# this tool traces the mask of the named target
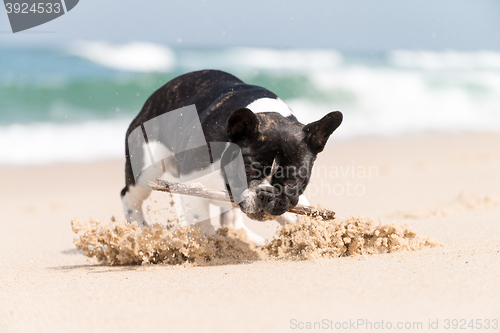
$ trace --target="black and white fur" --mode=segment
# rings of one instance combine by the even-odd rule
[[[186,74],[173,79],[151,95],[146,102],[141,111],[131,123],[127,132],[127,138],[134,129],[151,119],[170,111],[195,104],[206,142],[230,142],[239,146],[245,164],[248,188],[243,195],[243,200],[239,205],[240,209],[225,209],[221,215],[221,227],[245,228],[251,240],[262,244],[263,239],[249,230],[243,223],[242,212],[253,219],[263,220],[271,216],[282,224],[296,221],[296,216],[286,211],[299,203],[307,205],[308,201],[302,194],[308,183],[312,167],[317,154],[322,151],[330,135],[342,123],[342,114],[338,111],[330,113],[318,121],[305,125],[298,122],[290,109],[277,95],[262,87],[247,84],[230,74],[216,70],[204,70]],[[146,224],[141,205],[151,192],[144,184],[155,177],[159,170],[145,170],[136,181],[133,174],[128,140],[126,140],[126,163],[125,168],[126,186],[121,192],[122,201],[127,221],[136,221],[142,225]],[[163,162],[163,168],[169,181],[179,181],[179,170],[194,174],[205,167],[198,161],[187,157]],[[209,210],[209,201],[192,197],[184,200],[193,200],[190,206],[203,210]],[[207,232],[211,232],[210,220],[203,220],[198,222],[198,227]],[[221,157],[211,157],[213,164],[220,164],[225,158],[226,151]],[[163,145],[150,141],[150,145],[158,145],[153,149],[169,149]],[[292,171],[285,174],[276,172],[280,168]],[[134,155],[135,160],[143,157]],[[299,169],[306,171],[298,174]],[[174,137],[168,140],[179,140]],[[177,210],[179,205],[176,199]]]

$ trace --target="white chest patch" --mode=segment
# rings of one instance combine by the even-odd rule
[[[285,102],[279,98],[274,99],[272,98],[260,98],[251,103],[246,107],[255,113],[270,112],[276,112],[280,114],[284,117],[287,117],[293,114],[291,110]]]

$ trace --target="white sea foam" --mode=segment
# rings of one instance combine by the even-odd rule
[[[100,41],[79,41],[72,44],[69,49],[71,54],[85,58],[100,65],[119,70],[139,72],[167,72],[172,69],[175,63],[175,54],[168,48],[161,45],[145,42],[137,42],[121,45],[115,45]]]
[[[331,107],[331,105],[316,103],[309,100],[301,99],[295,99],[288,102],[298,120],[305,124],[319,119],[331,111],[338,110],[342,111],[344,116],[344,120],[342,124],[335,132],[335,137],[347,139],[358,137],[375,135],[378,136],[396,136],[400,135],[431,132],[450,133],[496,131],[500,131],[500,116],[490,116],[484,113],[474,114],[471,109],[464,108],[459,110],[451,109],[441,115],[435,116],[436,113],[429,110],[405,117],[401,117],[396,114],[389,112],[378,114],[374,112],[369,114],[357,111],[350,108],[343,108]]]
[[[236,48],[229,51],[228,57],[231,63],[235,65],[249,67],[256,69],[275,70],[306,70],[310,71],[325,70],[329,70],[337,67],[342,64],[343,58],[341,54],[334,50],[310,49],[287,49],[283,50],[259,48]]]
[[[47,164],[61,162],[76,162],[102,160],[119,158],[124,156],[124,150],[125,134],[130,120],[108,120],[106,121],[91,121],[80,124],[56,124],[52,123],[16,124],[0,128],[0,147],[2,147],[2,154],[0,154],[0,165]]]
[[[417,68],[427,70],[439,70],[460,69],[464,70],[477,69],[491,69],[500,70],[500,52],[490,51],[459,52],[450,50],[446,51],[421,51],[399,50],[394,50],[388,53],[390,63],[394,66],[408,68]]]
[[[300,121],[303,114],[304,121],[309,122],[332,110],[341,110],[344,114],[344,122],[337,132],[346,137],[369,134],[388,135],[432,131],[500,131],[500,73],[477,71],[471,71],[444,76],[415,71],[402,71],[397,69],[358,67],[349,67],[334,71],[311,74],[310,78],[318,90],[333,96],[338,92],[351,96],[348,101],[337,100],[318,102],[308,99],[302,99],[287,101]]]
[[[158,46],[160,56],[135,43],[119,47],[97,42],[85,42],[73,45],[75,53],[96,62],[107,61],[106,66],[127,70],[147,71],[152,70],[173,70],[183,72],[205,68],[218,68],[233,73],[245,81],[266,86],[280,95],[301,122],[308,123],[319,119],[330,111],[339,110],[344,113],[344,122],[336,132],[336,136],[347,138],[362,135],[390,135],[434,131],[440,132],[461,131],[500,131],[500,52],[441,52],[395,51],[388,54],[388,63],[373,64],[372,57],[366,55],[351,60],[348,54],[344,57],[334,50],[283,50],[247,48],[208,50],[176,49],[175,65],[169,49]],[[104,114],[109,105],[103,106],[90,104],[82,106],[72,97],[82,93],[68,90],[68,99],[52,90],[54,96],[40,113],[48,123],[0,126],[0,164],[32,164],[94,160],[110,158],[123,158],[125,132],[129,122],[125,120],[95,120],[87,123],[68,125],[50,123],[50,119],[61,119],[70,112],[73,120]],[[119,85],[101,93],[106,98],[121,98],[123,88]],[[20,112],[18,117],[7,117],[2,121],[23,121],[31,115]],[[137,86],[142,104],[149,92]],[[11,103],[25,108],[24,96]],[[113,113],[108,117],[117,117],[127,114],[132,118],[132,112]],[[138,109],[139,105],[124,103],[123,108]],[[14,85],[5,83],[0,88],[13,89]],[[292,90],[288,91],[275,83],[283,83]],[[118,83],[110,79],[105,81],[108,86]],[[85,89],[92,89],[93,81],[89,82]],[[29,112],[35,112],[38,105],[33,105]],[[137,74],[133,79],[148,77]],[[8,112],[18,112],[9,106]],[[54,82],[51,78],[44,87]],[[295,81],[300,74],[300,82]]]
[[[208,68],[215,68],[230,71],[232,74],[259,71],[272,73],[277,71],[298,72],[306,72],[326,70],[330,70],[341,66],[343,62],[343,56],[338,52],[334,50],[314,49],[278,49],[256,48],[232,48],[223,50],[211,50],[202,52],[190,50],[177,50],[178,54],[178,63],[179,67],[186,71]]]

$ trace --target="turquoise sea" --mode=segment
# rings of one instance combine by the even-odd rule
[[[49,163],[112,159],[123,156],[125,133],[129,122],[139,111],[150,94],[171,79],[186,72],[209,68],[225,70],[249,83],[263,86],[273,91],[288,103],[300,121],[310,122],[333,110],[344,112],[344,123],[335,134],[339,139],[370,135],[395,136],[408,133],[481,131],[500,131],[500,52],[484,51],[469,52],[397,50],[375,53],[350,53],[321,49],[279,49],[235,48],[215,49],[173,48],[163,45],[139,42],[119,45],[96,41],[80,41],[65,46],[38,48],[0,47],[0,165],[44,164]]]

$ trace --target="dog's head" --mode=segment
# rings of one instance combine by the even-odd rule
[[[316,156],[323,150],[329,137],[342,122],[342,114],[338,111],[329,113],[318,121],[305,125],[274,112],[260,113],[256,114],[246,108],[240,108],[232,112],[227,124],[227,134],[231,142],[235,144],[240,149],[229,149],[223,154],[221,163],[226,166],[241,150],[245,172],[239,171],[230,172],[234,182],[246,183],[245,190],[241,192],[238,202],[241,209],[248,217],[258,220],[264,220],[283,214],[298,203],[299,197],[304,191],[308,183]],[[237,168],[242,170],[243,166]]]

